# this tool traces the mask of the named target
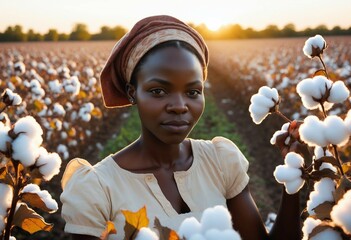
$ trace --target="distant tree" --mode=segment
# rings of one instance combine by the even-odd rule
[[[16,25],[13,27],[9,26],[2,35],[1,37],[2,37],[1,41],[26,41],[26,34],[24,34],[22,30],[22,26],[18,25]]]
[[[111,28],[107,26],[103,26],[100,30],[100,33],[95,34],[91,36],[91,40],[117,40],[121,38],[127,31],[126,29],[121,26],[117,26],[113,28]]]
[[[340,28],[342,27],[339,26],[335,26],[335,28],[334,26],[330,32],[331,35],[342,35],[346,33],[346,31]]]
[[[58,41],[65,41],[69,40],[70,35],[69,37],[69,35],[64,33],[60,33],[58,36]]]
[[[295,26],[294,24],[290,23],[286,25],[285,25],[282,30],[281,33],[282,31],[281,35],[284,37],[293,37],[297,35],[296,33]]]
[[[222,39],[240,39],[245,37],[245,34],[242,28],[239,24],[231,24],[221,28],[219,32],[219,37]]]
[[[29,29],[27,33],[27,41],[41,41],[43,40],[43,36],[39,33],[35,33],[33,29]]]
[[[265,29],[261,31],[261,37],[266,38],[271,38],[280,37],[281,35],[279,28],[275,25],[268,25]]]
[[[77,24],[76,24],[73,30],[70,35],[69,39],[71,40],[78,41],[86,41],[90,39],[91,37],[90,33],[88,31],[87,25],[79,23]]]
[[[49,29],[48,34],[47,32],[44,36],[44,40],[47,41],[58,41],[59,37],[59,35],[56,29]]]
[[[314,30],[315,34],[325,35],[329,35],[329,31],[327,27],[325,26],[327,25],[321,25],[317,26]]]

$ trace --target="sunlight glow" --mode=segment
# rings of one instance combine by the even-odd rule
[[[223,26],[223,22],[220,21],[216,19],[210,19],[206,21],[205,24],[209,30],[213,31],[217,31]]]

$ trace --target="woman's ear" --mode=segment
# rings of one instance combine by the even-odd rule
[[[136,97],[135,99],[136,90],[134,86],[132,84],[128,83],[126,85],[126,90],[127,96],[129,100],[132,105],[136,104],[136,99],[135,101]]]

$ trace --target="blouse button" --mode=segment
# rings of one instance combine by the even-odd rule
[[[148,181],[152,181],[152,176],[147,176],[146,179]]]

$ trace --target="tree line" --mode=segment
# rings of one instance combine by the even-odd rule
[[[338,26],[333,27],[332,29],[328,29],[325,25],[320,25],[314,28],[307,28],[301,31],[297,31],[294,24],[287,24],[281,29],[275,25],[269,25],[264,29],[259,31],[252,28],[243,28],[238,24],[231,24],[223,26],[217,31],[209,30],[205,24],[195,25],[190,23],[191,26],[201,33],[206,40],[223,40],[236,39],[259,38],[270,38],[289,37],[312,36],[319,34],[326,36],[331,36],[351,35],[351,27],[344,29]],[[60,33],[55,29],[49,29],[47,33],[41,34],[31,29],[26,32],[24,32],[21,25],[9,26],[4,32],[0,32],[0,42],[32,41],[78,41],[101,40],[116,40],[121,38],[128,30],[119,25],[115,27],[102,26],[97,34],[91,34],[88,29],[87,25],[79,23],[74,26],[71,33],[68,34],[64,33]]]

